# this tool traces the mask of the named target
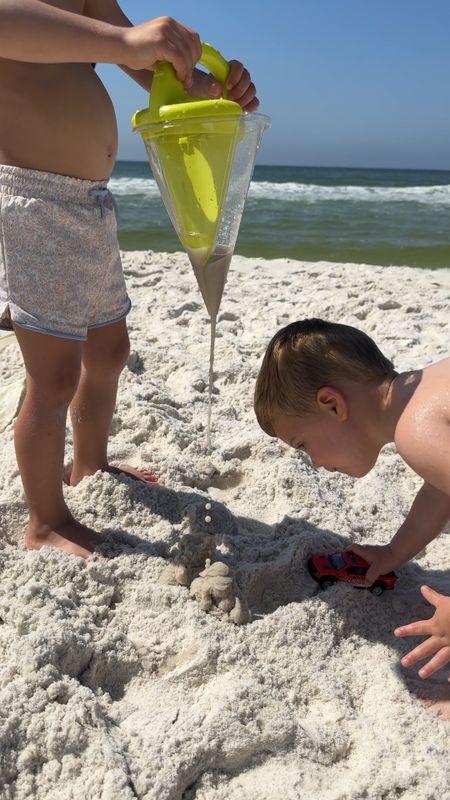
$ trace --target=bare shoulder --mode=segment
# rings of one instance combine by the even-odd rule
[[[395,443],[399,453],[409,466],[430,483],[450,495],[450,358],[446,358],[423,369],[415,389],[400,415],[395,432]]]

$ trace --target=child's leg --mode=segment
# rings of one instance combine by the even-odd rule
[[[92,552],[99,537],[92,531],[74,520],[64,500],[62,486],[66,416],[69,404],[75,392],[79,380],[82,342],[51,336],[14,326],[25,364],[27,381],[26,395],[15,425],[15,443],[17,459],[29,510],[29,520],[25,533],[25,545],[31,549],[38,549],[45,545],[57,547],[74,554],[86,557]]]
[[[129,342],[125,320],[110,325],[88,330],[88,338],[82,348],[82,364],[81,375],[77,391],[70,408],[73,429],[74,455],[70,484],[75,485],[85,476],[94,474],[98,470],[124,474],[148,483],[155,483],[159,481],[151,471],[144,469],[137,469],[128,465],[113,468],[107,461],[107,445],[116,398],[118,381],[129,354]]]
[[[108,470],[107,447],[110,428],[115,405],[119,377],[128,357],[129,351],[129,341],[125,321],[121,320],[110,325],[89,330],[87,341],[82,344],[82,360],[81,375],[76,393],[70,405],[70,411],[73,429],[74,455],[70,483],[75,486],[84,476],[94,474],[98,469]]]

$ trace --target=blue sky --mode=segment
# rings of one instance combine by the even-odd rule
[[[272,127],[265,135],[257,163],[299,165],[450,169],[450,0],[277,0],[229,0],[225,3],[197,0],[190,5],[180,0],[149,2],[142,0],[122,0],[121,7],[134,24],[166,13],[195,29],[228,58],[239,58],[249,68],[258,90],[262,111],[272,117]],[[110,93],[116,108],[120,138],[119,159],[144,159],[145,155],[139,138],[131,133],[130,120],[133,112],[147,103],[145,92],[114,66],[100,65],[98,70]]]

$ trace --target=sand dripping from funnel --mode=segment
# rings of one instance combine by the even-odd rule
[[[209,398],[207,428],[207,448],[211,447],[212,390],[213,386],[213,375],[215,340],[217,316],[232,256],[232,252],[223,247],[217,247],[205,264],[205,248],[188,249],[188,254],[206,307],[210,317],[211,332],[210,337],[209,389]]]

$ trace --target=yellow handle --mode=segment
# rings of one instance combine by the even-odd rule
[[[160,62],[155,71],[153,77],[149,108],[151,117],[157,120],[160,107],[185,100],[194,99],[189,97],[183,85],[177,78],[172,64],[168,62]],[[219,52],[209,44],[202,42],[202,53],[199,60],[223,86],[223,94],[226,98],[226,83],[230,70],[229,64]]]
[[[202,54],[199,63],[207,67],[213,76],[222,84],[224,91],[226,90],[226,84],[230,71],[229,63],[225,60],[221,53],[211,46],[210,44],[202,42]]]

